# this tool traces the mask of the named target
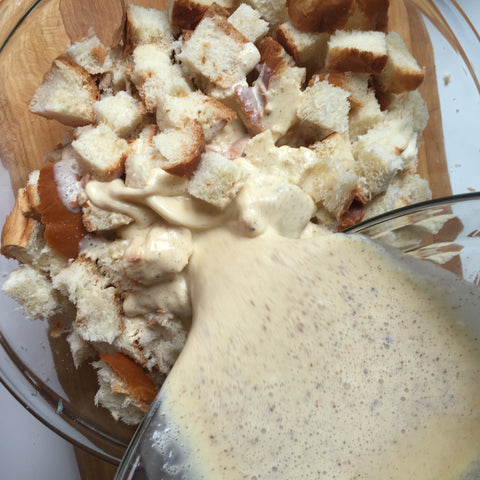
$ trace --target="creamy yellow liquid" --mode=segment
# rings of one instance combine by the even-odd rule
[[[428,267],[422,276],[413,270],[408,260],[393,259],[381,248],[360,237],[337,234],[296,241],[270,233],[247,239],[223,229],[207,232],[197,240],[189,268],[194,319],[188,342],[163,387],[161,417],[167,418],[168,429],[157,436],[167,464],[184,463],[187,467],[183,478],[234,479],[455,479],[471,469],[480,452],[480,351],[473,323],[480,309],[479,292],[470,291],[452,276],[432,277],[438,267]],[[180,447],[184,453],[176,460],[176,451]]]

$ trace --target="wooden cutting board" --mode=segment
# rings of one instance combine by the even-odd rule
[[[15,191],[25,184],[29,172],[41,166],[45,152],[56,146],[68,128],[57,123],[32,114],[28,111],[28,103],[54,58],[63,52],[70,39],[64,27],[63,19],[75,19],[68,31],[73,40],[80,39],[89,23],[85,18],[92,11],[73,9],[74,0],[67,1],[55,0],[40,3],[19,25],[12,36],[7,36],[34,2],[22,0],[16,1],[0,0],[0,46],[9,38],[0,55],[0,156],[5,167],[9,170],[12,187]],[[434,198],[451,194],[451,190],[444,147],[442,125],[433,54],[427,31],[423,20],[412,0],[391,0],[390,13],[390,29],[400,33],[421,66],[425,66],[426,73],[421,92],[429,107],[430,121],[423,135],[419,156],[419,173],[429,181]],[[83,479],[107,480],[114,477],[115,467],[98,460],[76,448],[79,470]],[[98,10],[102,20],[96,23],[97,33],[105,42],[109,42],[108,32],[118,19],[117,11],[107,14],[106,3],[98,0]],[[165,5],[165,1],[146,0],[132,2],[147,6]],[[43,24],[42,29],[36,29],[35,24]]]

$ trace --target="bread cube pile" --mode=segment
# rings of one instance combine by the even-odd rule
[[[2,254],[21,262],[2,287],[33,318],[66,318],[73,312],[73,321],[61,320],[52,327],[52,335],[67,335],[76,367],[89,360],[97,368],[99,389],[94,401],[128,424],[139,423],[184,345],[191,322],[187,269],[197,231],[231,221],[237,222],[245,235],[259,235],[271,224],[281,235],[300,236],[314,224],[334,232],[389,209],[428,199],[431,195],[427,182],[416,174],[419,141],[429,115],[417,89],[425,75],[398,34],[386,31],[389,0],[376,1],[374,11],[363,1],[312,2],[248,0],[170,0],[167,12],[131,5],[127,8],[124,39],[116,46],[103,45],[93,31],[84,39],[69,46],[53,63],[29,104],[32,112],[72,127],[57,149],[46,153],[44,166],[31,174],[2,230]]]

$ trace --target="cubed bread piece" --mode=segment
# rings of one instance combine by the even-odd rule
[[[299,30],[289,21],[279,26],[276,31],[276,39],[294,59],[297,65],[306,67],[313,71],[324,67],[328,41],[331,36],[327,33],[303,32]]]
[[[409,145],[413,134],[410,130],[404,128],[401,122],[397,121],[386,121],[376,125],[365,134],[360,136],[353,144],[353,149],[356,162],[356,169],[357,173],[360,178],[359,182],[361,187],[365,192],[364,194],[367,199],[372,198],[385,191],[396,174],[401,170],[405,168],[404,160],[401,155]]]
[[[72,146],[79,155],[78,163],[81,173],[85,174],[89,173],[94,179],[102,181],[109,181],[120,176],[123,172],[124,168],[124,164],[128,153],[128,144],[126,140],[118,137],[112,129],[107,125],[102,123],[97,126],[82,130],[77,139],[72,142]]]
[[[307,193],[318,203],[322,204],[332,216],[338,219],[348,209],[354,198],[357,191],[357,176],[355,172],[355,161],[350,142],[345,134],[333,133],[320,142],[315,143],[312,147],[317,157],[318,162],[312,170],[307,171],[300,186]]]
[[[370,89],[363,99],[361,105],[351,109],[349,116],[349,134],[351,139],[354,140],[359,136],[364,134],[377,123],[382,122],[385,118],[385,113],[381,111],[381,109],[374,92]]]
[[[269,23],[272,28],[273,29],[288,20],[288,13],[285,0],[245,0],[244,2],[259,12],[262,18]]]
[[[348,115],[350,110],[349,93],[341,88],[333,86],[327,81],[321,81],[307,87],[303,93],[297,108],[297,113],[301,123],[301,135],[306,139],[306,143],[312,143],[316,141],[321,140],[331,133],[336,132],[344,134],[348,134]]]
[[[122,377],[110,366],[102,359],[91,364],[97,369],[97,377],[99,388],[95,396],[95,404],[103,407],[107,409],[115,420],[121,420],[128,425],[136,425],[140,423],[144,417],[150,403],[138,399],[132,395],[131,389]]]
[[[246,76],[253,69],[260,59],[260,53],[254,44],[250,42],[228,22],[226,18],[218,15],[213,17],[206,17],[198,24],[189,40],[185,44],[177,58],[185,65],[196,82],[204,91],[204,93],[210,94],[217,98],[227,98],[232,96],[234,86],[240,84],[247,85]]]
[[[168,5],[168,13],[171,24],[186,29],[191,29],[195,28],[211,5],[215,3],[219,6],[232,12],[239,5],[240,1],[238,0],[169,0]]]
[[[131,76],[148,111],[154,112],[161,98],[168,95],[175,96],[182,96],[188,94],[191,90],[190,86],[184,77],[181,69],[179,65],[173,64],[169,53],[161,45],[150,43],[151,44],[140,45],[135,48],[133,52],[133,70]]]
[[[373,31],[347,31],[339,30],[330,37],[328,44],[325,67],[329,71],[337,72],[348,71],[359,73],[373,73],[377,74],[381,73],[387,62],[388,58],[385,35],[383,32]]]
[[[426,104],[418,90],[413,90],[402,94],[392,95],[392,100],[386,111],[386,116],[388,119],[399,120],[404,124],[404,128],[408,128],[420,137],[427,124],[429,116],[428,109]]]
[[[22,265],[16,270],[12,271],[7,279],[2,286],[2,290],[22,307],[28,318],[35,319],[46,319],[57,313],[61,313],[65,304],[67,303],[57,290],[54,289],[48,277],[29,265]]]
[[[126,247],[122,260],[126,275],[142,285],[151,285],[182,271],[187,264],[193,251],[193,246],[191,232],[187,228],[157,223],[143,230],[142,235],[137,235],[130,239]]]
[[[101,96],[94,80],[88,72],[69,57],[64,55],[54,61],[42,84],[35,92],[30,102],[29,107],[31,111],[47,118],[56,120],[66,125],[73,126],[79,126],[91,124],[95,121],[94,103]]]
[[[53,285],[75,305],[77,310],[76,321],[78,332],[85,341],[92,342],[106,342],[110,343],[123,331],[123,323],[121,313],[121,304],[116,289],[108,284],[108,280],[99,270],[94,262],[82,256],[78,258],[52,278]]]
[[[160,166],[168,173],[182,177],[187,177],[191,176],[200,161],[200,158],[205,149],[205,141],[202,128],[197,121],[191,121],[180,129],[167,129],[156,135],[153,139],[154,144],[160,155]]]
[[[89,74],[94,75],[106,72],[105,60],[110,49],[104,45],[90,28],[88,35],[83,39],[66,47],[66,54],[75,62],[86,70]]]
[[[86,204],[82,206],[82,220],[85,227],[88,232],[93,232],[115,230],[132,222],[132,219],[126,215],[120,213],[103,210],[87,200]]]
[[[365,219],[370,218],[383,213],[389,211],[409,205],[432,199],[432,194],[427,181],[416,174],[412,174],[407,172],[399,172],[392,180],[385,193],[376,197],[365,205]]]
[[[150,285],[135,289],[131,289],[124,294],[123,307],[126,316],[133,317],[140,315],[148,315],[154,312],[166,314],[187,321],[191,318],[192,312],[188,284],[184,275],[181,273],[166,278],[162,281]]]
[[[125,91],[120,91],[114,95],[106,95],[94,104],[97,122],[106,124],[119,136],[125,138],[135,133],[135,131],[140,124],[146,111],[142,103]]]
[[[157,371],[164,375],[168,374],[186,342],[187,330],[181,321],[171,315],[159,314],[148,316],[148,320],[144,317],[125,318],[125,329],[112,346],[114,350],[121,352],[133,359],[147,371]]]
[[[177,29],[170,24],[168,17],[168,12],[151,8],[147,8],[137,5],[131,4],[127,6],[126,19],[126,30],[125,53],[130,54],[136,46],[144,44],[157,43],[167,51],[171,53],[173,50],[174,35],[178,33]]]
[[[377,77],[377,81],[381,88],[387,92],[400,93],[417,89],[422,82],[424,77],[424,70],[419,67],[417,62],[408,49],[405,43],[398,33],[394,32],[390,32],[386,37],[386,43],[388,56],[388,60],[384,69]]]
[[[249,41],[255,43],[266,35],[270,26],[266,21],[262,19],[260,13],[247,4],[243,2],[234,12],[233,14],[229,16],[228,21]]]
[[[229,123],[236,118],[236,113],[219,101],[212,97],[207,96],[200,91],[194,91],[182,96],[165,96],[157,107],[156,118],[157,123],[160,129],[173,128],[182,128],[193,121],[197,121],[200,125],[203,131],[205,142],[209,142]]]
[[[222,208],[227,207],[236,195],[244,183],[244,174],[243,170],[235,165],[224,156],[214,152],[207,152],[202,155],[201,160],[188,186],[188,192],[194,197],[200,199],[217,207]]]

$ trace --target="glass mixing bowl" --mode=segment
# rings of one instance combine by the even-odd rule
[[[365,235],[383,244],[398,248],[409,255],[422,260],[433,262],[480,288],[480,192],[451,196],[420,203],[395,210],[365,221],[344,230],[346,234],[355,233]],[[170,479],[178,478],[177,474],[170,475],[165,465],[169,465],[169,459],[163,457],[158,448],[154,447],[158,433],[165,429],[165,424],[158,424],[159,416],[155,414],[161,408],[161,401],[158,395],[146,417],[134,436],[116,475],[115,480],[140,480],[157,478]],[[480,311],[476,311],[471,319],[475,327],[474,331],[478,331],[479,327],[478,319]],[[476,463],[475,472],[469,472],[468,478],[477,478],[480,473],[480,463]]]
[[[480,187],[476,166],[480,144],[476,119],[480,118],[480,85],[478,77],[480,70],[480,37],[454,0],[391,0],[391,29],[398,31],[407,42],[419,63],[425,67],[426,79],[421,90],[429,108],[430,121],[424,134],[421,150],[419,171],[430,183],[434,198],[465,192],[472,187]],[[68,440],[103,459],[115,463],[119,463],[134,430],[114,421],[106,411],[94,406],[93,399],[97,386],[93,369],[86,365],[76,372],[65,340],[50,338],[48,322],[26,320],[17,304],[1,294],[0,299],[0,380],[28,410],[48,426]],[[58,144],[66,128],[59,124],[28,113],[28,102],[53,59],[62,53],[69,38],[65,31],[60,12],[60,0],[16,1],[4,0],[0,5],[0,155],[2,161],[0,172],[0,215],[1,223],[14,204],[14,192],[25,184],[29,171],[41,166],[44,152]],[[1,275],[4,279],[17,263],[1,257],[0,262]]]

